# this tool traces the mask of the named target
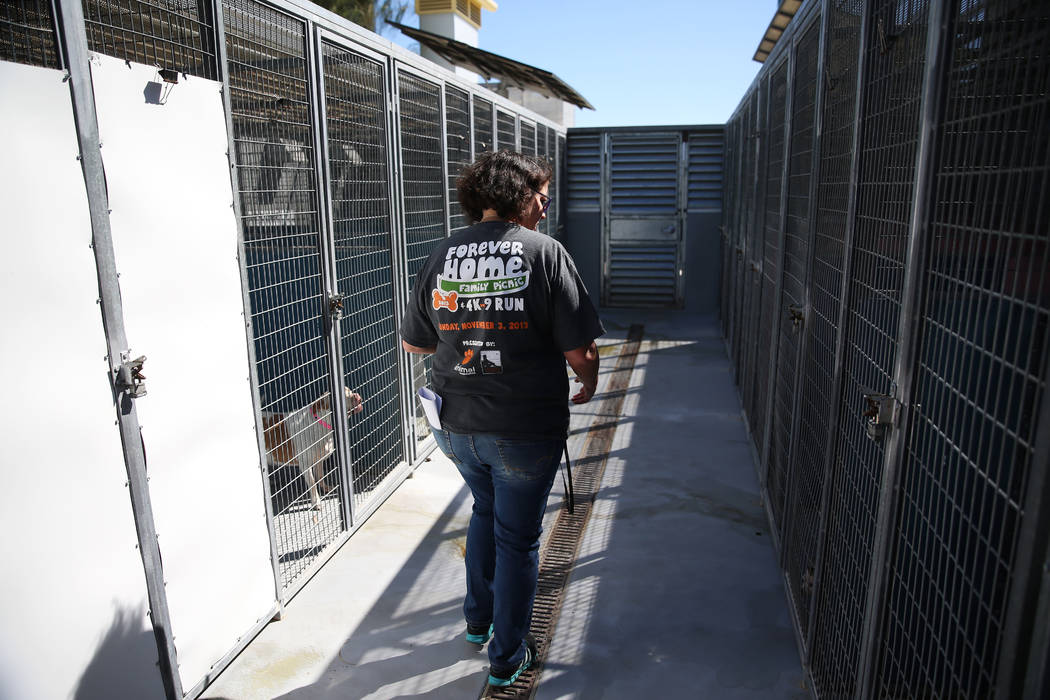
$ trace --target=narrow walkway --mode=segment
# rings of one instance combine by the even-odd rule
[[[724,348],[714,318],[672,312],[602,311],[608,329],[599,394],[604,388],[630,323],[644,323],[645,331],[598,497],[577,558],[535,697],[629,699],[675,697],[725,699],[808,698],[780,577],[777,571],[755,473]],[[485,679],[486,655],[462,639],[463,547],[471,500],[454,467],[436,452],[288,605],[283,620],[269,625],[202,696],[210,700],[448,698],[477,698]],[[574,409],[570,453],[577,454],[595,418],[591,404]],[[548,526],[564,501],[559,477],[548,507]]]

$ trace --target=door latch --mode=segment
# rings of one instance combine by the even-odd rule
[[[337,293],[329,296],[329,314],[333,320],[338,321],[343,318],[343,311],[345,298],[346,298],[344,294]]]
[[[886,394],[864,393],[865,409],[863,413],[865,420],[866,431],[869,438],[877,442],[882,440],[889,428],[893,425],[895,410],[895,401],[893,397]]]
[[[127,392],[128,396],[133,399],[145,396],[147,392],[145,385],[145,376],[141,371],[147,357],[143,356],[133,359],[128,359],[127,353],[122,353],[122,364],[117,368],[115,384],[119,392]]]

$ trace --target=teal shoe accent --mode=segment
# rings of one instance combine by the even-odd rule
[[[494,626],[490,624],[487,630],[480,632],[477,631],[484,628],[468,625],[466,636],[466,641],[474,644],[483,645],[492,637],[494,630]]]
[[[526,643],[526,649],[524,658],[518,668],[508,677],[503,677],[494,675],[490,672],[488,679],[489,685],[496,687],[505,687],[511,685],[515,682],[522,672],[530,668],[535,659],[536,653],[535,645],[530,638]]]

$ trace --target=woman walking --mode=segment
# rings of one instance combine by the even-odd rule
[[[433,388],[443,401],[440,416],[441,428],[433,430],[438,446],[459,470],[475,498],[466,543],[467,591],[463,607],[469,642],[489,643],[490,685],[510,686],[535,660],[536,648],[528,633],[536,585],[542,517],[567,435],[569,417],[567,360],[581,386],[571,400],[578,405],[589,401],[595,391],[599,360],[594,340],[605,332],[570,256],[557,241],[534,230],[553,200],[548,190],[552,172],[545,161],[513,151],[486,153],[464,171],[457,182],[460,205],[474,224],[440,243],[420,269],[401,330],[402,346],[411,353],[433,353]]]

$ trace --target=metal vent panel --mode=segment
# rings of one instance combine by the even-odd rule
[[[673,306],[676,300],[677,254],[677,245],[653,243],[644,244],[609,243],[610,274],[607,291],[609,305],[633,307],[644,306]]]
[[[548,210],[548,215],[551,219],[550,232],[552,236],[563,237],[563,232],[561,228],[566,196],[565,180],[566,176],[566,137],[552,130],[551,137],[553,145],[552,150],[553,161],[552,166],[555,172],[556,188],[552,187],[552,191],[555,197],[555,201]]]
[[[680,140],[678,135],[657,136],[612,134],[610,138],[610,212],[617,214],[675,214],[678,206],[678,171]]]
[[[688,144],[688,210],[721,210],[723,185],[722,177],[723,167],[723,137],[722,133],[712,134],[690,133]]]
[[[566,190],[567,194],[567,210],[599,210],[601,203],[601,136],[597,134],[570,134],[567,139],[566,152],[566,159],[568,174]]]

